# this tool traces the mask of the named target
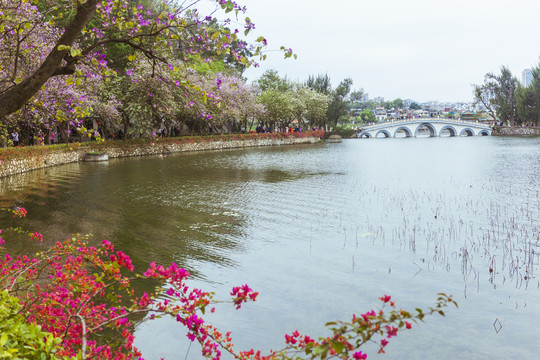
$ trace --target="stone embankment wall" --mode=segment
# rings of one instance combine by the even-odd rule
[[[528,127],[494,127],[492,132],[492,136],[536,136],[534,135],[540,136],[540,128]]]
[[[289,138],[271,138],[219,141],[214,141],[210,140],[190,143],[155,143],[133,144],[116,146],[113,144],[102,150],[108,154],[109,158],[113,158],[156,155],[165,155],[171,153],[191,151],[214,150],[218,150],[238,148],[285,145],[308,144],[314,144],[321,140],[317,137],[306,137],[302,138],[294,137]],[[96,149],[81,148],[77,149],[56,152],[10,160],[0,163],[0,178],[33,170],[75,162],[83,161],[86,153]]]

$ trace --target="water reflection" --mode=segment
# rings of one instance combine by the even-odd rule
[[[540,317],[538,266],[540,203],[540,140],[536,138],[446,138],[354,140],[318,146],[286,147],[170,155],[165,158],[110,160],[108,165],[75,164],[2,179],[2,206],[23,205],[29,209],[28,228],[45,229],[46,238],[53,239],[75,233],[94,233],[96,241],[108,237],[143,267],[151,260],[163,263],[174,261],[195,273],[195,284],[215,291],[225,298],[233,285],[248,283],[261,292],[261,299],[237,313],[226,307],[211,316],[216,325],[233,330],[241,347],[256,347],[279,348],[283,334],[297,329],[321,336],[321,323],[373,308],[379,295],[390,292],[403,307],[431,306],[435,293],[443,291],[456,295],[461,308],[444,319],[431,319],[410,335],[402,336],[389,348],[388,359],[399,358],[406,352],[409,358],[479,358],[504,359],[510,353],[517,358],[532,359],[540,349],[537,339],[538,332],[529,319]],[[187,345],[174,323],[164,319],[138,329],[138,341],[148,359],[157,359],[162,356],[185,356]],[[504,327],[497,333],[492,326],[496,319]],[[194,348],[187,358],[200,358]],[[12,218],[2,218],[2,224],[11,224]]]

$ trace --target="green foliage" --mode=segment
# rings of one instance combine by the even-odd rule
[[[530,85],[526,87],[524,87],[518,84],[516,91],[517,114],[519,119],[519,122],[527,124],[533,123],[534,125],[538,126],[540,122],[540,67],[534,67],[532,70],[532,81]]]
[[[365,123],[372,122],[376,122],[377,120],[375,116],[371,111],[366,109],[360,115],[361,120]]]
[[[503,66],[501,69],[501,74],[497,75],[493,73],[489,73],[485,75],[484,85],[474,85],[475,104],[482,103],[488,110],[494,120],[498,118],[505,122],[509,122],[514,125],[517,121],[516,89],[518,82],[507,67]]]
[[[55,338],[52,334],[42,331],[41,327],[33,323],[27,323],[24,317],[18,313],[21,308],[19,303],[19,299],[10,295],[8,290],[3,290],[0,294],[0,358],[13,359],[13,360],[24,359],[39,359],[48,360],[61,359],[54,354],[58,351],[58,346],[61,342],[61,339]]]
[[[398,98],[388,102],[384,106],[388,109],[392,109],[392,108],[396,109],[400,109],[404,108],[404,103],[402,99]]]
[[[529,119],[537,120],[538,114],[538,100],[535,90],[532,86],[528,87],[523,87],[524,86],[519,85],[516,91],[517,112],[520,120],[529,123]]]
[[[306,110],[305,117],[308,121],[311,127],[315,126],[319,127],[323,127],[325,122],[326,115],[329,104],[330,98],[328,95],[311,90],[309,90],[308,95],[306,99]]]
[[[325,138],[327,138],[332,135],[339,135],[343,138],[352,138],[356,134],[356,130],[349,127],[350,126],[342,125],[337,125],[332,131],[325,134]]]
[[[122,43],[111,43],[106,45],[106,53],[110,68],[117,70],[123,73],[128,69],[130,65],[130,61],[128,60],[128,56],[133,56],[135,53],[134,49],[130,46]]]
[[[265,122],[271,124],[277,124],[283,128],[291,125],[292,121],[296,120],[300,126],[321,126],[325,119],[329,101],[329,96],[317,92],[303,85],[295,83],[287,83],[287,87],[282,86],[287,79],[281,79],[275,74],[271,74],[273,80],[270,82],[268,76],[263,80],[265,90],[260,93],[259,102],[265,107],[265,112],[261,119]],[[266,85],[273,83],[270,87]]]
[[[264,107],[266,111],[262,119],[269,123],[281,123],[284,127],[293,118],[295,111],[295,102],[290,93],[287,93],[276,88],[271,88],[263,91],[259,97],[259,101]]]
[[[329,74],[320,74],[316,76],[312,75],[309,76],[307,81],[306,81],[305,85],[310,88],[321,94],[330,95],[332,91],[332,88],[330,79],[328,75]]]
[[[364,109],[375,110],[378,105],[374,100],[368,100],[367,102],[363,103],[363,107]]]
[[[363,89],[359,89],[352,92],[351,92],[350,96],[350,100],[353,102],[362,102],[364,94],[364,90]]]
[[[422,108],[419,104],[415,103],[412,103],[409,107],[410,110],[421,110]]]
[[[351,90],[352,83],[353,83],[351,78],[347,78],[342,81],[335,90],[332,94],[332,98],[327,111],[327,118],[329,123],[334,127],[337,125],[339,118],[347,113],[348,108],[346,98]]]
[[[281,78],[276,70],[270,69],[265,72],[257,81],[257,85],[258,84],[261,91],[264,92],[273,89],[282,92],[288,90],[291,86],[286,78]]]

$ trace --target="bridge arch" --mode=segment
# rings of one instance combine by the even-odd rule
[[[386,130],[381,130],[376,133],[375,138],[378,138],[380,134],[381,135],[384,135],[384,138],[390,138],[391,136],[391,134]]]
[[[436,136],[436,132],[435,127],[431,124],[426,122],[420,124],[416,127],[415,134],[414,136],[417,137],[418,136],[418,132],[420,128],[425,126],[426,127],[428,128],[430,134],[429,137],[434,137]]]
[[[448,130],[450,133],[450,137],[458,136],[457,135],[457,131],[454,127],[450,125],[445,125],[447,126],[443,126],[440,131],[438,136],[441,137],[444,130]]]
[[[488,125],[477,122],[467,121],[458,121],[450,119],[428,118],[415,118],[413,119],[385,121],[371,125],[367,125],[357,130],[357,138],[366,138],[387,137],[388,133],[392,137],[407,137],[420,136],[424,133],[430,137],[441,136],[443,131],[446,136],[448,131],[451,136],[491,136],[492,130]],[[429,133],[423,131],[425,130],[429,131]]]
[[[405,137],[412,137],[412,133],[410,129],[408,127],[404,126],[401,126],[397,128],[394,133],[394,138],[398,137],[397,136],[397,133],[401,130],[403,130],[405,133]]]

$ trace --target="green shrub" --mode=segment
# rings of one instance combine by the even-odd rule
[[[349,127],[343,126],[336,126],[332,131],[325,134],[325,139],[326,139],[331,135],[339,135],[343,138],[350,138],[355,136],[356,130]]]
[[[0,359],[11,359],[16,360],[21,359],[32,359],[53,360],[62,358],[55,355],[58,349],[58,345],[62,341],[58,338],[55,338],[52,334],[42,331],[40,326],[27,322],[23,316],[19,313],[20,308],[19,299],[10,295],[8,290],[3,290],[0,294]]]

